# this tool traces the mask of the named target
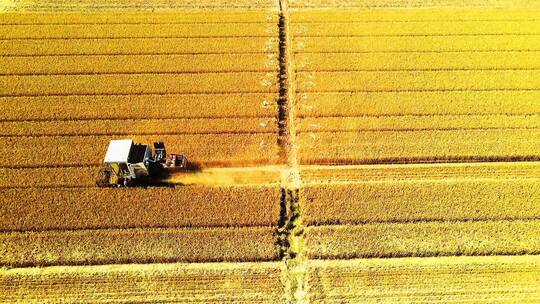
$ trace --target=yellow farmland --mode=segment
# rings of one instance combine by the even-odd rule
[[[540,103],[540,6],[531,0],[396,0],[339,0],[219,1],[57,0],[41,3],[24,0],[0,2],[0,268],[0,298],[2,302],[83,301],[97,302],[302,303],[413,303],[417,302],[532,303],[540,301],[537,275],[540,255]],[[147,145],[162,140],[170,153],[184,153],[189,161],[188,170],[172,170],[159,179],[160,186],[103,189],[94,184],[110,139],[130,139]]]

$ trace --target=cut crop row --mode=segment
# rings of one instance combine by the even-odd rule
[[[523,221],[437,222],[413,223],[387,223],[369,224],[354,226],[312,226],[305,229],[305,245],[307,257],[321,259],[343,259],[365,257],[397,257],[420,256],[473,255],[502,255],[525,254],[540,254],[538,244],[540,240],[540,220]]]
[[[341,303],[346,302],[385,303],[439,302],[444,303],[484,302],[489,303],[532,303],[537,301],[540,296],[540,281],[538,277],[540,270],[540,256],[487,256],[485,257],[452,257],[385,259],[368,259],[329,261],[310,261],[307,270],[307,298],[310,303]]]

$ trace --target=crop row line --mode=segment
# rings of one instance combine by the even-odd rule
[[[269,89],[268,91],[264,91],[226,91],[204,92],[189,91],[187,92],[157,92],[135,93],[117,93],[119,92],[111,93],[64,93],[38,94],[22,94],[0,95],[0,98],[5,97],[11,98],[24,97],[49,97],[82,96],[143,96],[154,95],[159,96],[182,95],[232,95],[255,94],[264,94],[273,93]]]
[[[213,52],[189,53],[169,52],[150,53],[152,52],[144,53],[87,53],[65,54],[24,54],[4,55],[0,55],[0,58],[4,57],[11,58],[15,58],[22,57],[20,58],[33,57],[96,57],[133,56],[149,56],[161,57],[172,56],[195,57],[200,56],[202,57],[210,55],[240,55],[263,54],[274,55],[274,52],[258,51],[245,51],[243,52]]]
[[[372,114],[350,115],[342,115],[320,114],[313,116],[302,114],[297,115],[297,118],[303,119],[316,118],[323,118],[321,119],[330,118],[367,118],[365,117],[374,118],[384,118],[407,117],[470,117],[470,116],[477,117],[506,116],[515,117],[527,117],[540,115],[540,112],[508,113],[501,112],[499,113],[440,113],[418,114],[413,113],[409,114]]]
[[[175,71],[142,71],[132,72],[128,71],[108,72],[85,72],[53,73],[55,72],[47,73],[1,73],[0,71],[0,76],[67,76],[106,75],[157,75],[180,74],[187,74],[185,75],[194,74],[245,74],[250,73],[273,72],[277,72],[277,68],[268,67],[270,68],[262,69],[238,70],[224,70],[220,71],[208,70],[197,70],[185,71],[181,70]]]
[[[419,224],[442,223],[467,223],[490,222],[514,222],[535,221],[539,221],[540,217],[510,217],[508,218],[498,218],[494,219],[486,218],[455,219],[438,219],[434,218],[418,219],[389,220],[377,221],[362,221],[348,222],[330,221],[318,222],[314,224],[309,224],[308,227],[336,226],[355,226],[378,225],[385,224],[383,225],[402,224]]]
[[[534,32],[528,33],[462,33],[428,34],[429,33],[423,34],[376,34],[354,35],[326,35],[322,34],[318,35],[296,34],[295,37],[304,38],[322,38],[320,37],[329,38],[343,38],[366,37],[404,37],[447,37],[470,36],[540,36],[540,33]]]
[[[308,165],[331,165],[335,166],[348,165],[371,165],[412,164],[439,164],[462,163],[475,163],[498,162],[540,162],[540,156],[536,155],[521,155],[519,156],[455,156],[433,157],[396,157],[381,159],[352,159],[312,158],[302,163]]]
[[[497,53],[506,52],[504,53],[513,52],[540,52],[540,49],[465,49],[461,50],[449,49],[444,50],[384,50],[362,51],[315,51],[295,50],[293,51],[295,55],[300,54],[388,54],[417,53]]]
[[[180,116],[176,117],[172,116],[167,116],[155,118],[148,118],[148,116],[132,117],[109,117],[105,118],[101,117],[89,118],[69,118],[43,119],[39,118],[33,119],[4,119],[0,118],[0,123],[16,123],[49,122],[76,122],[99,121],[127,121],[131,120],[142,121],[179,121],[202,120],[230,120],[247,119],[270,118],[275,118],[275,115],[237,115],[233,116],[194,116],[190,117]]]
[[[132,36],[110,37],[104,37],[100,36],[88,37],[84,36],[78,37],[71,36],[67,37],[20,37],[0,38],[0,41],[25,40],[112,40],[135,39],[176,39],[180,38],[199,39],[229,38],[271,38],[275,36],[269,35],[208,35],[204,36],[200,35],[201,36]]]
[[[400,128],[392,129],[388,128],[380,129],[367,129],[363,128],[353,129],[327,129],[319,130],[315,129],[311,130],[305,130],[299,129],[296,133],[345,133],[368,132],[404,132],[427,131],[464,131],[473,130],[478,131],[501,130],[536,130],[540,129],[540,127],[457,127],[453,128]]]
[[[305,90],[298,90],[297,93],[315,93],[319,94],[324,93],[328,94],[343,93],[347,93],[351,94],[358,93],[413,93],[434,92],[432,93],[441,92],[507,92],[505,91],[514,92],[519,92],[540,91],[540,88],[501,88],[487,89],[465,88],[461,89],[458,88],[454,89],[420,89],[416,90],[412,89],[392,90],[326,90],[322,91],[312,90],[307,91]]]
[[[465,71],[539,71],[540,68],[534,67],[513,68],[505,67],[474,68],[409,68],[397,69],[393,68],[383,69],[321,69],[305,67],[302,67],[297,70],[300,73],[306,73],[310,72],[315,73],[322,73],[345,72],[351,73],[356,72],[442,72]]]
[[[212,230],[218,228],[228,229],[235,230],[233,229],[254,228],[276,228],[277,225],[247,224],[240,226],[232,224],[222,224],[218,225],[196,225],[184,226],[186,225],[178,226],[174,225],[168,226],[159,225],[151,226],[128,226],[130,225],[122,226],[98,227],[85,227],[83,228],[79,227],[56,229],[58,228],[34,229],[30,230],[12,229],[7,230],[3,229],[0,229],[0,233],[31,233],[50,232],[54,233],[73,232],[86,232],[110,230],[124,230],[128,231],[131,230],[135,231],[146,230],[165,230],[172,229],[195,230]],[[68,189],[75,188],[95,188],[97,187],[83,186],[69,186],[67,187],[54,187],[57,188],[64,188]],[[46,187],[38,187],[42,189]],[[7,189],[5,188],[0,188],[0,189]]]
[[[66,134],[36,134],[28,136],[14,135],[1,135],[0,133],[0,138],[28,138],[51,137],[76,137],[99,136],[124,136],[139,135],[152,136],[156,135],[165,136],[184,135],[188,136],[203,135],[249,135],[266,134],[277,133],[279,130],[270,130],[266,131],[234,131],[212,132],[195,132],[191,133],[177,132],[165,132],[161,133],[149,132],[148,133],[142,132],[137,133],[135,132],[123,133],[125,132],[97,133],[88,133]]]
[[[421,23],[426,22],[435,23],[450,22],[448,23],[457,22],[455,23],[462,22],[517,22],[540,21],[540,19],[534,18],[526,18],[522,19],[422,19],[394,20],[390,19],[372,20],[334,20],[322,22],[318,20],[307,20],[293,21],[295,25],[310,24],[308,25],[317,24],[321,25],[336,24],[352,24],[375,23]]]

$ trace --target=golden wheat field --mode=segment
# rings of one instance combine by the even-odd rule
[[[45,1],[0,1],[0,302],[5,303],[421,303],[540,303],[540,92],[540,6],[533,0],[397,0],[345,0],[175,1],[60,0]],[[189,171],[173,171],[159,180],[161,186],[100,188],[95,183],[110,139],[128,139],[147,144],[162,140],[170,153],[184,153],[190,161]]]

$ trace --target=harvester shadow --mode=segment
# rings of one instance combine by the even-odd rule
[[[200,163],[189,161],[184,168],[176,168],[160,169],[156,171],[152,174],[152,179],[145,180],[141,180],[141,182],[138,186],[146,188],[149,187],[160,187],[173,188],[177,186],[181,186],[184,184],[178,183],[172,183],[167,181],[176,173],[181,172],[189,174],[194,174],[202,171],[202,166]]]

